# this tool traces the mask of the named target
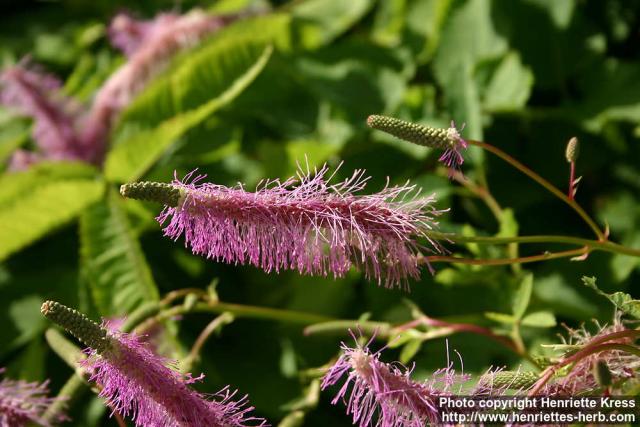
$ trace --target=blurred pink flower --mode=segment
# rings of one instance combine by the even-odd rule
[[[0,427],[20,427],[32,422],[47,426],[51,424],[42,419],[42,415],[56,399],[47,397],[48,393],[47,382],[41,384],[22,381],[18,381],[4,378],[0,383]],[[57,420],[62,420],[66,418],[64,415],[60,415]],[[1,374],[5,369],[0,369]]]
[[[110,129],[116,117],[132,100],[150,80],[164,70],[171,57],[179,51],[196,45],[206,36],[222,28],[229,21],[219,16],[210,15],[196,9],[182,15],[167,13],[160,14],[150,21],[138,21],[125,14],[116,15],[109,28],[109,36],[115,46],[123,50],[128,57],[128,61],[119,68],[104,84],[96,95],[90,115],[90,120],[94,123],[102,123],[106,129]],[[101,131],[97,125],[89,128],[95,132]]]
[[[341,398],[347,407],[347,414],[352,415],[353,423],[361,427],[374,425],[381,427],[423,427],[428,424],[438,424],[440,420],[440,410],[437,397],[459,393],[463,383],[469,380],[469,376],[462,374],[456,374],[452,364],[433,373],[430,379],[420,382],[410,379],[413,368],[409,369],[398,363],[385,363],[379,360],[382,349],[373,354],[368,348],[370,343],[364,346],[357,345],[354,349],[342,343],[342,355],[323,377],[322,390],[344,381],[331,404],[336,404]]]
[[[15,108],[18,112],[34,119],[33,138],[36,142],[39,149],[39,153],[28,153],[24,151],[18,151],[12,162],[12,168],[17,169],[23,168],[42,158],[54,160],[79,160],[95,163],[101,156],[103,148],[101,143],[83,138],[82,133],[85,122],[85,116],[80,105],[62,93],[61,84],[56,78],[21,63],[6,69],[0,74],[0,102],[8,107]]]

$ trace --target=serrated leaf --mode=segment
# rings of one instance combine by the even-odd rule
[[[112,189],[106,199],[94,205],[82,214],[80,222],[81,257],[84,274],[88,281],[93,302],[101,316],[118,316],[131,312],[145,302],[159,300],[159,293],[137,238],[134,234],[124,209],[121,197]]]
[[[621,311],[637,319],[640,319],[640,300],[633,299],[629,294],[622,292],[616,292],[609,294],[602,291],[596,286],[596,277],[589,277],[583,276],[582,280],[585,285],[595,290],[599,294],[607,298]]]
[[[50,168],[48,172],[57,171],[49,174],[39,174],[39,170],[30,171],[23,174],[6,175],[0,181],[0,260],[4,259],[73,219],[90,205],[100,199],[104,191],[104,183],[98,180],[83,178],[61,178],[65,174],[59,175],[61,168]]]
[[[109,180],[123,182],[137,179],[149,169],[180,136],[222,107],[228,104],[246,88],[263,69],[271,55],[273,48],[269,45],[250,38],[226,38],[186,58],[181,66],[159,80],[144,92],[123,114],[118,141],[107,157],[105,165],[105,174]]]
[[[518,289],[514,296],[513,305],[513,312],[514,318],[519,320],[523,318],[529,304],[533,288],[533,273],[527,273],[521,281]]]
[[[557,322],[553,313],[548,311],[537,311],[539,312],[534,312],[527,315],[522,319],[521,324],[522,326],[526,326],[540,328],[550,328],[556,326]]]

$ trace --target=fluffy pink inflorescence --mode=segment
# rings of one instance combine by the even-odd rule
[[[464,162],[464,158],[462,154],[462,150],[468,148],[468,143],[461,137],[460,133],[464,128],[464,123],[459,132],[457,129],[453,120],[450,127],[447,132],[449,140],[453,141],[445,150],[443,154],[440,156],[439,160],[449,168],[449,177],[451,177],[455,172],[460,170],[462,165]]]
[[[41,384],[22,381],[11,380],[6,378],[0,381],[0,427],[20,427],[32,422],[47,426],[50,424],[42,419],[42,415],[55,400],[54,398],[47,397],[48,391],[47,382]],[[60,416],[59,420],[64,419],[64,416]],[[5,369],[0,369],[1,374]]]
[[[183,426],[196,427],[204,426],[226,427],[266,426],[266,422],[262,419],[251,417],[250,412],[255,408],[248,406],[247,396],[234,400],[236,392],[226,387],[208,399],[188,386],[204,377],[192,378],[189,374],[183,375],[173,369],[172,362],[155,354],[138,336],[109,329],[112,347],[101,355],[91,348],[87,349],[88,358],[81,363],[91,374],[90,380],[96,382],[101,388],[100,396],[104,397],[111,408],[124,416],[133,418],[136,426],[155,427]],[[109,327],[108,323],[103,323],[103,327]]]
[[[375,353],[370,352],[367,345],[353,348],[342,343],[343,353],[323,378],[322,389],[344,382],[332,402],[333,405],[342,399],[347,407],[347,414],[352,415],[353,423],[361,427],[369,426],[384,427],[423,427],[428,424],[438,424],[440,412],[437,401],[438,397],[450,395],[461,391],[453,389],[470,379],[468,375],[456,374],[452,364],[433,373],[431,379],[421,382],[414,381],[409,377],[413,369],[407,369],[398,363],[388,364],[379,360],[381,350]]]
[[[417,254],[422,249],[414,239],[435,226],[434,217],[441,213],[433,208],[434,196],[420,197],[414,186],[385,187],[381,192],[369,195],[355,195],[365,187],[369,179],[363,170],[356,170],[351,177],[337,184],[329,184],[327,165],[313,174],[300,172],[297,178],[291,178],[283,182],[277,180],[260,183],[256,192],[246,192],[242,186],[231,188],[209,183],[199,183],[204,177],[190,174],[182,181],[176,179],[172,184],[183,191],[183,201],[178,207],[166,207],[158,218],[160,224],[168,223],[164,230],[165,235],[175,239],[185,234],[185,245],[190,245],[194,253],[229,263],[248,264],[261,268],[267,272],[293,269],[303,274],[342,277],[355,265],[371,278],[388,287],[407,286],[407,278],[419,278]],[[440,246],[431,240],[431,250],[441,251]]]
[[[222,28],[228,21],[220,17],[209,15],[200,10],[195,10],[183,15],[164,13],[149,21],[138,21],[125,14],[116,15],[110,26],[109,31],[110,37],[115,46],[123,50],[128,57],[128,61],[117,70],[105,83],[96,95],[90,117],[93,123],[103,123],[106,128],[110,128],[115,118],[132,100],[150,80],[163,70],[171,57],[179,51],[195,45],[208,35]],[[96,127],[91,127],[95,132],[100,130]]]
[[[567,375],[554,377],[552,381],[546,384],[541,394],[548,395],[573,396],[590,392],[594,393],[601,388],[594,374],[594,367],[598,362],[605,363],[611,375],[613,384],[619,384],[624,381],[638,376],[637,372],[640,368],[640,357],[624,351],[614,349],[598,352],[578,360]],[[601,325],[596,322],[597,331],[594,335],[584,327],[577,329],[567,328],[569,335],[568,339],[563,338],[564,344],[576,349],[581,349],[593,344],[598,344],[602,338],[614,333],[621,332],[627,329],[621,320],[621,314],[617,312],[611,325]],[[628,337],[606,340],[606,344],[621,344],[632,345],[635,339]]]
[[[100,156],[103,148],[100,143],[89,139],[83,138],[82,133],[85,117],[77,103],[62,94],[59,81],[52,76],[26,67],[21,63],[4,70],[0,75],[0,102],[5,105],[16,109],[22,114],[29,116],[34,119],[33,137],[37,143],[40,153],[32,154],[20,151],[11,162],[14,169],[19,169],[43,158],[54,160],[81,160],[94,163]]]

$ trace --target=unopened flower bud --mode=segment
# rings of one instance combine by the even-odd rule
[[[567,162],[572,163],[570,162],[575,162],[578,156],[579,152],[579,142],[577,138],[578,137],[572,137],[568,142],[566,148],[565,155]]]

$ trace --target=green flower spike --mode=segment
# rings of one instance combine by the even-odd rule
[[[107,330],[78,311],[65,306],[55,301],[45,301],[41,307],[41,313],[46,317],[66,330],[89,347],[95,349],[98,353],[102,354],[110,349],[112,344],[110,339],[107,335]]]
[[[121,195],[127,198],[157,202],[172,207],[176,207],[180,205],[184,196],[184,190],[174,186],[172,184],[153,182],[137,182],[122,185],[120,189]]]
[[[396,137],[415,144],[446,150],[439,159],[443,163],[450,168],[450,177],[455,170],[459,169],[464,161],[461,150],[467,148],[468,144],[460,135],[453,121],[450,128],[446,129],[430,127],[405,121],[400,119],[385,116],[375,115],[370,115],[367,120],[367,124],[372,128],[383,131]]]
[[[494,387],[498,388],[505,387],[512,390],[528,389],[539,379],[535,372],[511,371],[500,371],[492,375],[489,380]]]

